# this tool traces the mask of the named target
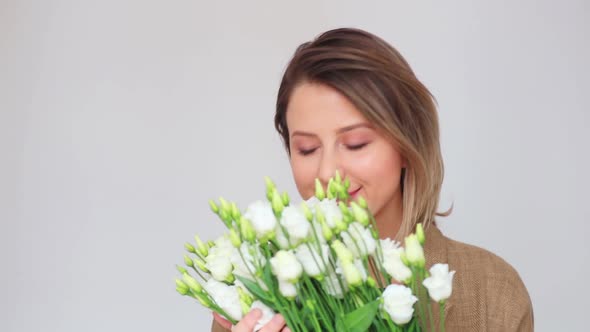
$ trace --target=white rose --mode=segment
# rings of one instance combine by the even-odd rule
[[[306,200],[305,203],[313,212],[315,208],[315,207],[320,201],[316,196],[312,196],[312,197]]]
[[[209,249],[210,254],[212,251],[221,255],[226,254],[232,251],[234,247],[229,238],[229,234],[225,234],[214,241],[214,245],[213,247]]]
[[[401,325],[408,323],[412,318],[414,311],[413,306],[417,299],[412,293],[410,288],[402,285],[392,284],[387,287],[382,295],[383,299],[382,307],[396,324]]]
[[[284,281],[295,282],[299,279],[303,271],[302,265],[297,259],[295,255],[291,251],[279,250],[270,260],[270,262],[273,274],[280,280]]]
[[[433,265],[430,269],[430,276],[423,281],[423,285],[428,289],[429,295],[434,301],[439,302],[444,301],[449,298],[452,292],[452,284],[455,271],[449,272],[448,265],[446,264],[440,264],[438,263]]]
[[[288,281],[284,281],[279,279],[279,290],[282,295],[288,298],[292,298],[296,297],[297,294],[295,284],[292,283]]]
[[[236,286],[229,286],[212,278],[207,281],[203,287],[219,307],[223,309],[231,318],[238,321],[242,319],[242,309],[240,303],[239,295]]]
[[[248,219],[252,224],[258,238],[260,239],[270,234],[275,230],[277,223],[276,218],[272,209],[271,204],[267,201],[256,201],[248,206],[247,210],[244,214],[244,218]]]
[[[270,308],[258,300],[257,300],[253,302],[251,306],[251,310],[255,309],[259,309],[262,313],[262,317],[258,320],[257,324],[254,329],[254,331],[258,331],[259,330],[271,320],[275,314],[275,312]]]
[[[218,281],[223,281],[227,280],[232,272],[233,267],[231,262],[228,256],[216,254],[211,254],[206,257],[205,267],[209,270],[212,277]]]
[[[412,275],[411,269],[406,266],[401,260],[401,256],[404,250],[398,243],[388,238],[380,240],[383,254],[383,266],[389,275],[390,275],[396,280],[400,282],[404,282],[410,279]]]
[[[342,220],[343,216],[342,217],[342,212],[339,207],[337,203],[336,199],[325,199],[320,201],[315,204],[314,209],[320,209],[325,217],[328,226],[333,229],[335,226],[335,220],[338,219]]]
[[[352,222],[347,231],[341,233],[342,238],[345,244],[350,250],[353,254],[355,258],[365,257],[374,253],[376,248],[376,241],[373,237],[369,229],[364,227],[363,225],[358,222]]]
[[[295,251],[295,255],[303,267],[307,275],[312,277],[316,277],[321,275],[325,272],[327,264],[329,260],[329,246],[325,244],[320,244],[320,250],[318,250],[317,246],[313,244],[301,244]]]
[[[227,236],[223,236],[215,240],[213,247],[209,249],[209,255],[205,259],[205,266],[210,272],[213,278],[219,281],[225,281],[230,275],[233,269],[232,264],[229,258],[234,250],[234,248]]]
[[[288,237],[289,241],[292,245],[296,245],[300,243],[307,238],[310,232],[311,225],[310,224],[303,213],[300,208],[293,206],[287,206],[283,211],[281,217],[280,224],[287,232]]]

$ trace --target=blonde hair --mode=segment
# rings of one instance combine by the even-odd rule
[[[440,193],[444,175],[444,167],[440,149],[438,117],[434,98],[427,89],[416,77],[409,65],[399,52],[381,38],[360,29],[341,28],[324,32],[311,42],[307,42],[299,46],[288,65],[281,81],[276,104],[275,125],[289,153],[289,133],[286,121],[287,106],[292,92],[297,85],[305,82],[325,84],[335,89],[347,97],[366,118],[370,122],[396,146],[406,162],[406,168],[400,181],[403,192],[403,219],[397,238],[406,236],[413,231],[417,223],[421,222],[426,227],[435,222],[435,217],[449,215],[451,211],[437,213]]]

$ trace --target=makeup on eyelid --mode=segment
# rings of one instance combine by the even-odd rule
[[[353,151],[362,149],[363,148],[371,143],[370,135],[366,134],[360,134],[354,133],[350,134],[347,133],[343,134],[343,138],[339,138],[337,142],[348,149]],[[293,142],[296,150],[305,155],[307,155],[313,152],[312,150],[318,149],[322,146],[321,141],[317,138],[308,136],[304,136],[300,138],[296,137]],[[307,143],[311,141],[313,143]],[[318,145],[318,141],[320,141]]]

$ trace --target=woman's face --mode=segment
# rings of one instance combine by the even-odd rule
[[[294,89],[289,102],[286,115],[288,129],[290,136],[291,165],[296,185],[301,196],[306,200],[315,194],[315,179],[319,178],[325,187],[329,179],[335,175],[337,169],[343,177],[349,178],[351,184],[349,190],[352,199],[361,196],[367,200],[370,209],[377,219],[380,213],[392,217],[401,211],[402,197],[400,183],[401,169],[403,165],[402,157],[395,147],[373,127],[350,101],[336,90],[326,85],[310,83],[302,83]]]

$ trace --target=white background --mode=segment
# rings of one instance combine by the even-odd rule
[[[341,1],[113,1],[18,1],[0,1],[0,331],[207,331],[211,315],[194,301],[179,296],[174,290],[175,264],[182,262],[183,243],[197,233],[208,239],[218,236],[223,228],[208,209],[207,200],[223,194],[242,206],[264,195],[263,175],[268,175],[296,198],[287,159],[273,125],[274,103],[281,74],[296,47],[325,30],[341,26],[360,27],[381,36],[400,50],[439,102],[446,175],[442,208],[454,201],[455,213],[441,223],[444,232],[453,238],[486,248],[505,258],[518,270],[532,295],[537,331],[580,331],[586,328],[589,260],[590,117],[586,101],[590,86],[590,6],[585,1],[392,1],[346,4]]]

